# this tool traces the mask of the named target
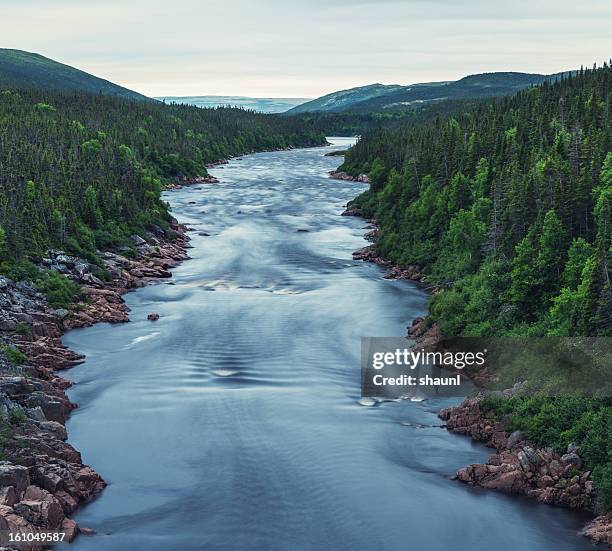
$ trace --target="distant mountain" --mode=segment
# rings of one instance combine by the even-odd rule
[[[496,72],[471,75],[456,81],[426,83],[407,86],[394,85],[388,86],[377,84],[333,93],[304,104],[289,111],[291,115],[311,112],[378,111],[385,109],[398,109],[436,101],[452,99],[465,99],[512,94],[530,86],[540,84],[547,80],[556,80],[561,74],[549,75],[533,74],[514,72]]]
[[[0,88],[27,88],[48,89],[62,91],[77,91],[106,94],[128,98],[151,101],[151,99],[138,93],[70,66],[57,62],[38,54],[12,49],[0,49]]]
[[[349,110],[358,103],[382,97],[404,88],[404,86],[398,85],[394,85],[372,84],[331,93],[300,105],[287,112],[292,115],[297,114],[313,112],[336,112]]]
[[[264,113],[281,113],[311,100],[308,98],[253,98],[241,96],[189,96],[179,97],[167,96],[154,98],[169,103],[176,103],[193,105],[204,108],[218,107],[230,105]]]

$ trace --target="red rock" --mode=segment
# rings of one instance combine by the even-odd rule
[[[595,543],[612,545],[612,513],[608,513],[608,514],[597,517],[585,526],[581,533],[591,539]]]
[[[540,477],[537,482],[538,489],[539,488],[546,488],[554,486],[554,480],[549,476],[545,475],[545,476]]]
[[[66,534],[65,541],[72,542],[75,538],[78,533],[78,528],[77,524],[74,520],[65,518],[61,527],[61,531]]]

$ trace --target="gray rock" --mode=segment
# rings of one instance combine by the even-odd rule
[[[134,235],[130,236],[130,239],[134,245],[139,246],[145,245],[146,243],[146,241],[141,237],[136,234],[132,234]]]
[[[535,469],[539,466],[541,462],[541,458],[538,452],[534,448],[528,447],[524,447],[518,454],[519,463],[524,471],[531,471]]]
[[[61,309],[57,309],[53,310],[53,315],[58,318],[64,320],[70,313],[67,309],[59,308]]]
[[[19,465],[15,465],[6,461],[2,461],[0,464],[0,487],[9,486],[13,486],[15,489],[17,494],[20,495],[30,484],[30,479],[28,470],[26,467]]]
[[[29,418],[38,421],[46,421],[46,418],[42,409],[39,405],[35,407],[29,408],[26,409],[26,413]]]
[[[579,469],[582,465],[582,459],[575,453],[567,453],[560,458],[562,464],[566,467],[571,465],[571,466]]]
[[[519,443],[524,439],[523,434],[520,430],[515,430],[517,431],[512,432],[509,437],[506,444],[508,449],[511,449]]]

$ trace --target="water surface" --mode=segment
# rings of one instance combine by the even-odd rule
[[[345,203],[364,189],[362,184],[329,180],[326,173],[337,166],[339,157],[324,157],[329,147],[250,155],[212,171],[222,183],[192,187],[166,194],[178,219],[193,226],[191,260],[175,270],[173,281],[156,284],[127,295],[132,322],[120,326],[101,325],[68,333],[64,340],[68,346],[87,355],[87,362],[68,373],[76,383],[69,395],[79,406],[68,422],[70,441],[110,484],[101,496],[76,515],[79,524],[96,529],[94,537],[79,537],[73,548],[81,550],[353,550],[573,550],[591,547],[575,534],[580,522],[570,513],[490,492],[472,489],[447,479],[458,467],[485,460],[490,451],[440,428],[435,412],[452,400],[388,403],[371,408],[358,405],[360,336],[404,336],[408,322],[426,312],[427,296],[412,283],[382,279],[383,271],[374,265],[352,260],[351,252],[364,244],[364,220],[339,216]],[[149,312],[159,312],[160,320],[153,324],[146,319]],[[348,140],[334,140],[336,149],[346,147]]]

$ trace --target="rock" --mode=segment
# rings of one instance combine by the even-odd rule
[[[356,207],[347,205],[347,208],[340,214],[343,216],[361,216],[361,210]]]
[[[345,172],[339,171],[333,171],[329,173],[329,177],[332,179],[348,181],[353,181],[363,183],[370,183],[369,177],[363,173],[356,177],[354,177]]]
[[[0,531],[9,531],[15,533],[19,532],[24,533],[30,533],[35,531],[36,529],[33,525],[24,518],[16,513],[13,508],[6,506],[0,506]],[[33,543],[23,547],[22,545],[21,549],[29,551],[43,551],[43,544]]]
[[[519,443],[523,441],[524,437],[522,432],[519,430],[515,430],[517,431],[512,432],[508,438],[506,444],[507,449],[511,449],[518,445]]]
[[[548,465],[548,470],[552,477],[557,477],[557,478],[561,476],[563,472],[563,466],[557,459],[551,461]]]
[[[575,468],[580,469],[582,465],[582,460],[575,452],[571,452],[561,456],[560,460],[562,465],[566,467],[570,466]]]
[[[66,534],[65,541],[69,542],[73,541],[78,533],[78,528],[77,523],[73,520],[66,518],[62,522],[61,531]]]
[[[523,493],[528,484],[524,473],[518,470],[511,470],[513,471],[504,472],[492,479],[483,483],[484,487],[509,493]]]
[[[0,505],[5,505],[11,507],[18,502],[18,496],[14,486],[4,486],[0,488]]]
[[[130,238],[130,239],[135,246],[141,246],[146,244],[146,241],[141,237],[136,234],[133,234]]]
[[[546,488],[554,486],[555,483],[551,476],[545,475],[543,476],[542,476],[538,479],[537,484],[538,488]]]
[[[30,484],[30,479],[28,469],[23,466],[13,464],[7,461],[2,461],[0,464],[0,487],[10,486],[14,487],[15,491],[18,496],[21,495]]]
[[[53,315],[62,320],[69,316],[70,312],[66,309],[56,309],[54,310],[53,311]]]
[[[532,471],[537,469],[541,462],[541,458],[538,452],[533,448],[529,447],[525,447],[518,452],[518,457],[519,463],[524,471]]]
[[[560,457],[552,448],[539,449],[526,444],[520,434],[509,434],[503,432],[503,420],[488,419],[480,410],[480,401],[485,394],[464,400],[459,406],[442,409],[438,416],[445,421],[447,429],[458,434],[464,434],[495,448],[497,452],[489,457],[488,463],[471,465],[456,472],[455,478],[467,484],[509,493],[525,495],[536,499],[542,503],[576,509],[593,510],[596,503],[596,492],[589,472],[579,472],[583,462],[575,450]],[[589,532],[595,539],[603,533],[602,523]],[[522,387],[512,388],[511,393],[520,392]],[[413,325],[417,327],[421,320],[417,320]],[[502,391],[501,396],[507,395]]]
[[[147,317],[148,320],[151,321],[158,321],[160,317],[161,316],[157,313],[150,313]]]
[[[587,536],[595,543],[612,545],[612,513],[608,513],[608,514],[597,517],[586,525],[580,534]]]

